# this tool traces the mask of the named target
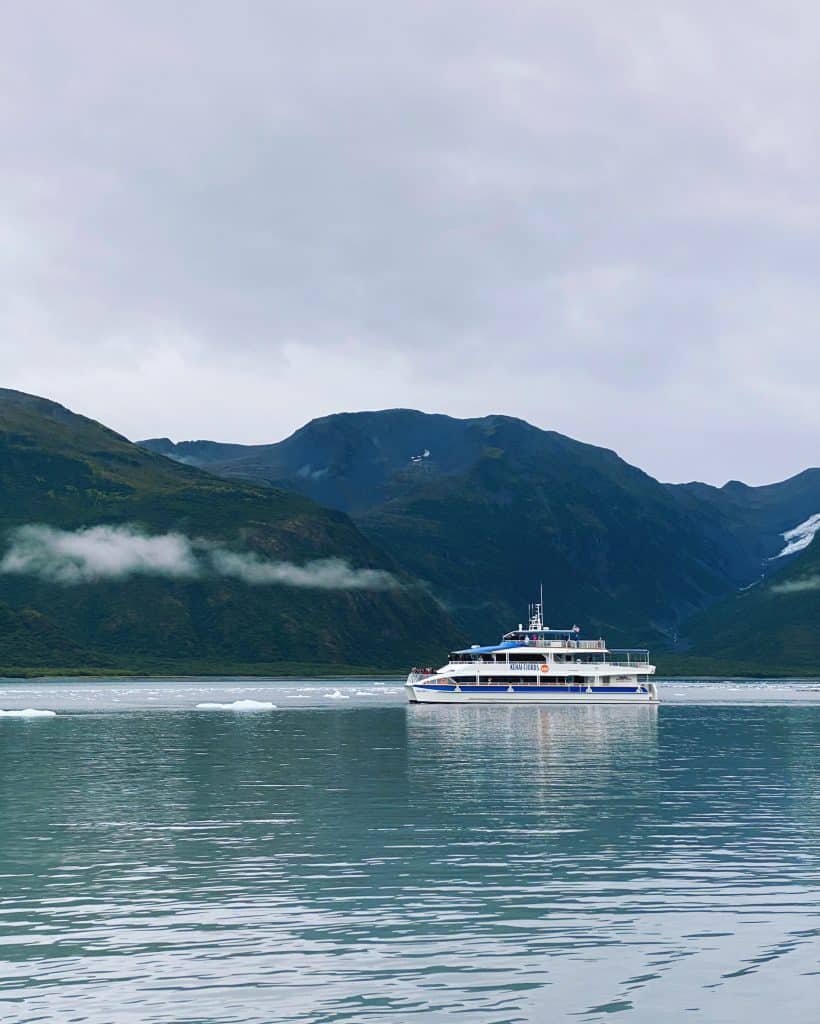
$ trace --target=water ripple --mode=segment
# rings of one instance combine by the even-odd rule
[[[614,1014],[634,1022],[692,1019],[724,1024],[778,1019],[813,1024],[820,959],[820,803],[818,795],[820,705],[806,701],[688,699],[656,708],[533,708],[407,707],[397,689],[359,681],[314,684],[107,684],[20,684],[17,700],[61,711],[56,719],[5,722],[0,730],[0,1005],[3,1021],[152,1024],[174,1021],[244,1024],[464,1020],[481,1024],[558,1020],[605,1021]],[[277,703],[263,715],[203,714],[195,704],[246,701]],[[327,700],[338,689],[350,699]]]

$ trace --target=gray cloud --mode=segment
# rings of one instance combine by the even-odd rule
[[[275,441],[311,416],[343,409],[406,405],[463,415],[505,412],[610,447],[664,478],[778,478],[817,461],[819,347],[816,343],[820,157],[814,110],[820,75],[815,52],[820,10],[787,0],[776,8],[728,0],[724,3],[484,0],[272,4],[71,2],[10,7],[3,23],[0,191],[0,344],[6,384],[52,396],[131,435]]]
[[[212,575],[235,578],[252,585],[275,585],[328,590],[384,590],[400,585],[391,574],[378,570],[352,568],[342,559],[316,560],[301,566],[292,563],[264,559],[253,553],[235,552],[221,545],[175,533],[148,535],[135,526],[97,526],[75,531],[65,531],[39,524],[30,524],[12,531],[10,546],[0,562],[0,573],[35,576],[46,581],[69,585],[141,575],[188,579]]]

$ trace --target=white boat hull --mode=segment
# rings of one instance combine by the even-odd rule
[[[610,704],[614,705],[635,704],[658,704],[657,686],[654,682],[644,684],[641,688],[623,687],[576,687],[556,688],[538,687],[490,687],[486,686],[460,687],[421,684],[408,682],[404,686],[411,703],[484,704],[585,704]]]
[[[477,644],[452,652],[447,663],[437,668],[413,668],[405,683],[409,702],[437,704],[653,705],[659,702],[657,685],[649,679],[655,672],[646,649],[608,649],[604,639],[580,639],[578,625],[568,629],[553,630],[543,625],[542,601],[530,606],[529,625],[504,634],[500,643],[482,646]]]

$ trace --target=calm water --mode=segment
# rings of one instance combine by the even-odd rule
[[[65,682],[0,685],[0,709],[49,708],[55,717],[0,716],[0,1015],[2,1021],[135,1022],[463,1022],[668,1021],[816,1023],[820,1010],[820,686],[665,683],[661,708],[491,708],[406,706],[395,683],[89,683]],[[195,705],[261,702],[255,714]]]

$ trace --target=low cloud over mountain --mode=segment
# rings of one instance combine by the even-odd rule
[[[1,573],[31,575],[50,582],[73,585],[107,579],[121,579],[136,575],[147,575],[181,579],[192,579],[215,575],[233,578],[252,585],[277,585],[328,590],[385,590],[399,585],[391,574],[381,570],[352,568],[341,558],[313,560],[303,565],[266,559],[252,553],[235,551],[216,543],[188,537],[180,533],[149,535],[135,525],[103,526],[67,531],[40,524],[29,524],[11,531],[11,544],[0,564]]]

